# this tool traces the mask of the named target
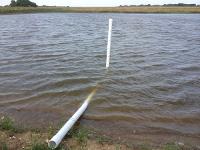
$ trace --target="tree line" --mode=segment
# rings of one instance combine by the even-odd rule
[[[37,7],[37,4],[28,0],[18,0],[14,1],[16,0],[11,0],[10,6],[13,7]]]

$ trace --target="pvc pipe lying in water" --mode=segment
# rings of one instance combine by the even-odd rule
[[[89,103],[96,92],[97,88],[97,86],[90,94],[87,98],[82,105],[75,113],[64,125],[58,132],[57,134],[53,136],[53,137],[49,142],[48,144],[49,148],[55,149],[60,143],[64,137],[71,128],[76,122],[79,118],[84,112],[88,106]]]
[[[82,105],[75,113],[64,125],[58,132],[57,134],[52,137],[52,138],[48,143],[49,148],[55,149],[60,143],[64,137],[68,132],[71,128],[76,122],[84,112],[87,108],[91,99],[92,99],[93,95],[95,94],[98,87],[98,82],[96,87],[90,94],[87,98]],[[111,38],[112,24],[112,19],[109,19],[109,25],[108,36],[107,53],[106,68],[108,68],[109,67],[110,57]]]
[[[110,60],[110,55],[111,43],[111,39],[112,25],[112,19],[109,19],[109,24],[108,37],[107,50],[107,55],[106,64],[106,68],[110,67],[109,66]]]

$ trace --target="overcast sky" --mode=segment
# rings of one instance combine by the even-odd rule
[[[39,5],[59,6],[112,6],[127,5],[150,4],[159,4],[176,3],[193,3],[200,4],[200,0],[31,0],[31,1],[36,3]],[[9,5],[10,1],[11,0],[0,0],[0,5]]]

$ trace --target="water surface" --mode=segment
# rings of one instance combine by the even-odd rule
[[[152,133],[161,132],[169,132],[199,135],[200,131],[200,20],[200,14],[119,14],[59,13],[41,14],[0,15],[0,113],[4,115],[8,114],[25,123],[29,123],[33,125],[42,125],[60,121],[62,117],[67,119],[73,114],[83,101],[96,86],[98,82],[100,86],[91,104],[82,118],[81,123],[105,131],[113,132],[118,131],[130,135],[134,132],[148,132]],[[113,25],[111,60],[111,66],[107,74],[105,71],[106,47],[108,24],[108,20],[111,16],[114,20]]]

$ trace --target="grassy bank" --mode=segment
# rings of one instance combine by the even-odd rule
[[[145,143],[144,139],[143,143],[138,145],[134,141],[127,143],[121,140],[115,140],[105,135],[100,135],[96,132],[88,129],[81,126],[75,126],[68,134],[57,149],[58,150],[150,150],[154,149],[159,150],[181,150],[198,149],[198,147],[178,142],[166,143],[161,145],[153,146],[149,144]],[[30,129],[20,127],[15,124],[13,120],[8,117],[1,117],[0,122],[0,150],[23,150],[21,149],[29,150],[49,150],[47,145],[48,141],[57,131],[60,127],[55,128],[55,127],[50,126],[46,129],[42,130],[41,129],[29,128]]]
[[[200,13],[200,7],[167,7],[159,6],[155,7],[151,6],[153,7],[35,7],[37,8],[31,7],[0,7],[0,14],[19,13],[34,13],[53,12],[60,12],[67,13],[71,12],[78,13]]]
[[[48,128],[41,130],[42,129],[30,128],[24,128],[19,126],[15,124],[13,120],[8,117],[1,117],[0,122],[0,150],[23,150],[21,149],[30,150],[50,150],[47,145],[49,139],[57,132],[60,127],[56,127],[50,126]],[[105,149],[114,150],[119,150],[132,149],[127,145],[123,143],[120,143],[120,141],[116,141],[114,142],[113,140],[106,136],[100,136],[95,132],[81,126],[75,126],[68,134],[57,149],[55,150],[97,150],[102,149],[107,150]]]

